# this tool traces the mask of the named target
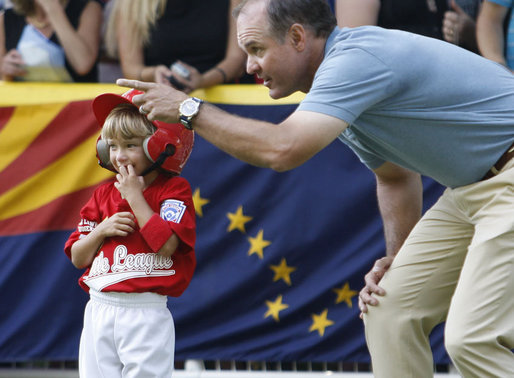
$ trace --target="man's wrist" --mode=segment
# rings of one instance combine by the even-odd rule
[[[204,101],[195,97],[191,97],[184,100],[179,106],[179,121],[183,124],[186,129],[192,130],[193,126],[192,124],[193,120],[197,115],[200,109],[200,107]]]

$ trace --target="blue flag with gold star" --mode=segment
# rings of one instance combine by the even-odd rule
[[[195,149],[183,174],[192,184],[197,215],[198,238],[197,247],[198,267],[190,287],[181,298],[171,300],[170,305],[177,323],[177,357],[193,357],[207,359],[286,361],[348,361],[369,362],[369,355],[365,345],[363,324],[359,317],[358,292],[363,287],[363,278],[376,259],[384,255],[382,223],[378,211],[374,176],[345,145],[336,141],[303,165],[289,172],[277,173],[271,170],[253,167],[237,160],[197,136]],[[279,122],[296,109],[296,105],[219,105],[226,110],[243,116]],[[426,180],[426,205],[430,205],[440,193],[438,185]]]
[[[300,167],[284,173],[250,166],[222,152],[197,135],[192,155],[182,174],[191,183],[197,217],[197,268],[190,286],[180,298],[170,298],[169,306],[176,323],[176,359],[369,362],[357,303],[357,295],[363,284],[363,277],[376,259],[384,255],[382,224],[376,201],[374,177],[345,145],[336,141]],[[32,360],[77,359],[83,312],[87,297],[76,282],[82,272],[74,268],[63,252],[63,244],[77,224],[79,210],[96,187],[113,174],[97,166],[94,148],[99,130],[91,111],[91,99],[100,93],[124,91],[115,86],[12,83],[0,87],[0,169],[0,362]],[[194,94],[232,113],[278,123],[292,113],[303,96],[297,95],[278,101],[269,99],[267,89],[261,86],[236,85],[213,88]],[[448,363],[440,331],[432,337],[435,363]],[[425,207],[432,204],[443,188],[425,179]]]

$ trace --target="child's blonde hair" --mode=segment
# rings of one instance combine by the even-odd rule
[[[106,118],[102,128],[101,137],[103,140],[112,139],[120,139],[124,140],[139,137],[145,138],[146,137],[154,134],[157,128],[144,115],[140,114],[138,109],[134,106],[129,104],[120,104],[113,109]]]

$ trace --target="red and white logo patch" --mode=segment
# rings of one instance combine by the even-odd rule
[[[182,217],[185,212],[186,208],[183,201],[173,200],[166,200],[162,203],[160,213],[160,217],[167,221],[170,221],[175,223],[179,223]]]

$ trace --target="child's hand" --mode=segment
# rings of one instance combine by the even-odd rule
[[[134,215],[129,212],[119,212],[103,220],[96,228],[104,237],[122,236],[123,237],[128,235],[134,231],[136,224],[134,220]]]
[[[116,176],[117,182],[114,183],[115,186],[119,191],[122,197],[123,198],[128,200],[135,195],[139,195],[143,192],[145,185],[143,176],[137,176],[134,169],[133,165],[128,165],[127,167],[121,166],[119,167],[119,171]]]

